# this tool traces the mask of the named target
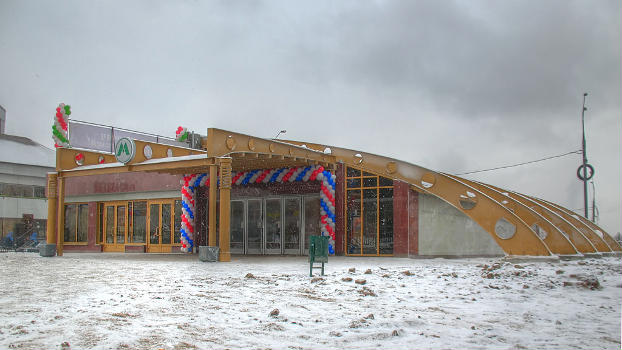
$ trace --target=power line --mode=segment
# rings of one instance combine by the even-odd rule
[[[583,151],[579,150],[575,150],[577,151],[573,151],[558,155],[556,155],[544,158],[526,162],[510,165],[502,166],[498,167],[467,172],[456,174],[454,175],[465,175],[470,174],[490,171],[508,168],[520,166],[534,163],[552,159],[562,157],[573,154],[579,154]]]

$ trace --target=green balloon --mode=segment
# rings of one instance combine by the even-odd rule
[[[70,105],[66,105],[64,106],[65,112],[66,115],[70,115],[71,113],[70,109]]]

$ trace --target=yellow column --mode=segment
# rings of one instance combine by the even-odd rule
[[[216,234],[217,236],[216,227],[217,192],[217,172],[218,168],[217,165],[211,165],[209,173],[210,182],[209,191],[208,216],[208,246],[216,247]]]
[[[220,158],[220,219],[219,226],[220,230],[219,239],[219,251],[220,249],[219,261],[223,262],[227,262],[231,260],[230,255],[230,200],[231,178],[231,158]],[[210,179],[210,181],[210,186],[212,183]]]
[[[64,203],[65,191],[64,187],[65,181],[64,177],[58,175],[58,192],[57,229],[57,256],[63,256],[64,232],[64,211]]]
[[[48,211],[46,229],[46,244],[56,244],[56,228],[57,194],[57,173],[48,173],[47,184],[47,199]]]

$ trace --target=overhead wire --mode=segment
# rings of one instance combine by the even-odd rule
[[[547,157],[535,160],[520,163],[492,168],[485,169],[466,172],[455,174],[456,175],[464,175],[477,173],[490,171],[503,169],[515,167],[530,164],[566,156],[573,154],[581,154],[582,150],[577,150],[561,154]]]

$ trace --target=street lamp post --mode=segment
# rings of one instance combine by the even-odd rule
[[[279,133],[273,138],[276,139],[278,138],[280,134],[283,134],[287,132],[286,130],[280,130],[282,131],[277,132]]]
[[[591,181],[593,196],[592,194],[593,199],[592,204],[592,222],[595,223],[596,223],[596,211],[595,192],[595,186],[594,181]]]
[[[585,218],[589,220],[588,211],[588,181],[593,177],[594,173],[594,169],[587,161],[586,149],[585,126],[585,120],[584,116],[587,109],[585,106],[585,101],[588,94],[584,92],[583,97],[582,120],[582,164],[577,171],[577,175],[579,179],[583,181],[584,187],[584,214]],[[591,173],[588,176],[588,167]]]

